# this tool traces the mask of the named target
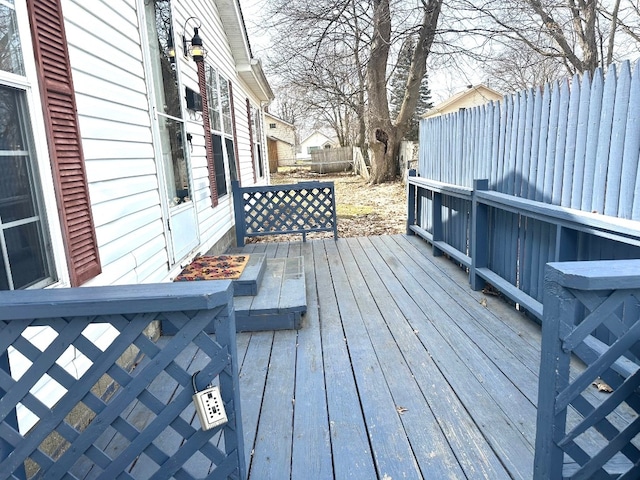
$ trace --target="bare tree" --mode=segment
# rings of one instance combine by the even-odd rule
[[[436,29],[442,6],[442,0],[423,0],[421,4],[423,12],[416,34],[417,42],[413,54],[401,107],[395,121],[391,121],[387,91],[387,66],[389,59],[392,32],[391,11],[389,0],[373,0],[374,9],[373,18],[373,38],[370,49],[370,58],[367,69],[368,79],[369,113],[369,142],[373,153],[371,177],[371,183],[380,183],[395,179],[398,166],[397,159],[401,140],[408,128],[418,102],[420,85],[426,71],[426,61],[437,33]]]
[[[640,30],[638,22],[639,16],[633,0],[628,0],[630,5],[622,4],[622,0],[599,2],[595,0],[491,0],[480,3],[476,0],[452,0],[451,13],[460,28],[476,39],[472,51],[490,65],[489,72],[507,74],[509,86],[530,87],[558,77],[594,70],[599,67],[605,67],[637,50]]]
[[[333,129],[342,145],[355,144],[366,150],[365,115],[366,89],[367,29],[370,24],[369,6],[366,2],[349,1],[340,3],[332,0],[310,3],[303,0],[270,0],[267,14],[270,19],[267,24],[271,31],[275,33],[276,39],[268,57],[269,68],[287,87],[287,92],[295,91],[298,95],[299,102],[304,105],[305,114],[315,122],[319,120]]]
[[[524,90],[536,85],[542,85],[566,76],[567,72],[563,63],[557,59],[539,55],[524,44],[519,49],[511,48],[504,48],[492,53],[491,60],[485,63],[485,69],[490,79],[491,87],[503,93],[513,93]]]

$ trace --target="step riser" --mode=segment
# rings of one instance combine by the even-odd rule
[[[251,254],[249,261],[241,275],[238,279],[232,281],[234,286],[234,296],[253,296],[257,295],[266,270],[267,262],[265,254]]]
[[[292,313],[257,315],[236,315],[236,332],[250,332],[265,331],[284,330],[301,329],[303,312],[290,312]],[[163,321],[161,327],[162,331],[162,335],[175,335],[178,331],[173,325]],[[215,334],[215,325],[212,323],[203,329],[206,334]]]

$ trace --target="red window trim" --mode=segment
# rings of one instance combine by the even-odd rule
[[[200,92],[202,99],[202,117],[204,130],[206,158],[210,185],[210,195],[212,207],[218,206],[218,194],[216,180],[216,173],[213,152],[209,111],[208,102],[206,78],[206,68],[204,62],[197,62],[198,76],[198,80]]]
[[[79,286],[102,272],[90,200],[73,84],[61,4],[61,0],[27,0],[27,4],[37,67],[52,170],[70,277],[72,286]]]

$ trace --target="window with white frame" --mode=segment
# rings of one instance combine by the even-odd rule
[[[252,147],[254,150],[254,159],[255,163],[254,167],[258,178],[264,178],[265,172],[262,149],[262,121],[261,110],[258,108],[251,108],[252,118],[253,138],[254,144]]]
[[[0,31],[4,32],[3,40],[0,44],[0,290],[23,289],[33,287],[43,287],[55,281],[51,247],[43,206],[27,96],[29,83],[25,75],[21,46],[13,0],[9,1],[0,1]]]
[[[145,2],[146,11],[147,31],[150,53],[158,125],[160,134],[160,147],[164,165],[164,174],[170,206],[176,206],[191,201],[190,186],[190,175],[184,146],[185,127],[182,115],[179,87],[175,58],[175,49],[173,36],[171,4],[171,0],[149,0]]]
[[[233,134],[233,119],[231,111],[231,92],[229,81],[219,74],[217,70],[211,66],[207,64],[206,73],[207,94],[211,131],[216,183],[218,196],[225,196],[229,190],[227,179],[238,180],[238,174],[236,164],[234,139]]]

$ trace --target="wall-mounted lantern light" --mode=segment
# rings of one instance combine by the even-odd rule
[[[207,52],[203,45],[202,39],[199,34],[200,22],[196,17],[189,17],[185,22],[183,29],[183,52],[185,56],[190,55],[196,63],[202,62],[206,56]],[[195,20],[198,24],[198,26],[194,27],[194,34],[191,40],[187,40],[186,35],[186,29],[187,25],[190,20]]]

